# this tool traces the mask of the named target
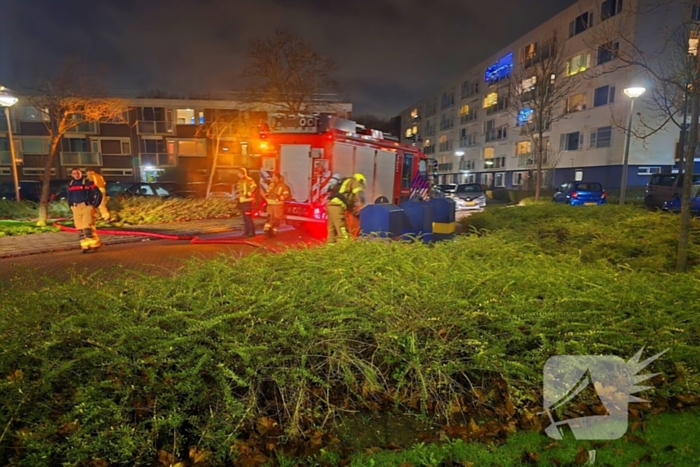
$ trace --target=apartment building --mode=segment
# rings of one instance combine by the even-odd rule
[[[527,67],[553,50],[552,43],[561,43],[569,58],[560,81],[579,73],[580,83],[555,111],[564,112],[566,117],[553,123],[544,134],[546,152],[544,187],[555,187],[567,181],[588,179],[602,181],[607,188],[619,188],[621,181],[626,134],[624,130],[630,111],[630,99],[622,90],[641,81],[640,70],[613,66],[618,59],[612,51],[618,42],[600,44],[605,22],[617,16],[617,21],[625,20],[625,29],[640,47],[648,46],[660,32],[655,19],[640,15],[622,15],[622,0],[583,0],[553,17],[529,33],[480,63],[470,67],[456,80],[433,92],[401,112],[402,141],[422,145],[427,154],[436,159],[440,183],[479,183],[496,188],[516,189],[533,185],[536,159],[527,130],[529,109],[512,109],[508,102],[512,76],[519,67]],[[644,186],[652,174],[675,168],[680,130],[669,124],[664,130],[643,141],[633,136],[630,142],[628,186]],[[651,109],[643,105],[644,95],[635,103],[632,128],[638,128],[642,117],[647,122],[659,120]],[[634,7],[638,0],[625,0],[625,7]]]
[[[73,129],[63,137],[50,175],[55,179],[69,179],[71,167],[93,168],[109,181],[173,181],[190,190],[200,191],[208,179],[212,165],[216,140],[208,136],[204,126],[221,111],[238,116],[236,125],[221,137],[216,160],[215,183],[230,183],[235,180],[235,168],[246,167],[254,177],[260,168],[259,145],[259,122],[267,122],[269,116],[280,111],[265,105],[253,106],[229,99],[125,98],[128,110],[119,121],[83,124]],[[27,100],[21,99],[11,110],[11,126],[17,157],[20,162],[18,169],[20,180],[37,179],[44,174],[50,143],[45,123],[46,115],[27,104]],[[0,181],[12,181],[11,155],[7,133],[8,123],[0,111]],[[332,113],[345,118],[350,118],[353,105],[334,100],[332,96],[324,96],[325,100],[316,106],[319,112]]]

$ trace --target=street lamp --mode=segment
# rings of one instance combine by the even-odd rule
[[[626,137],[625,150],[623,160],[622,175],[620,191],[619,204],[624,206],[625,202],[625,198],[627,183],[628,169],[629,151],[631,139],[632,123],[634,108],[634,101],[643,94],[647,90],[643,87],[631,87],[623,90],[623,92],[631,99],[630,112],[628,117]]]
[[[11,159],[13,170],[13,174],[15,189],[16,201],[20,201],[20,190],[18,176],[18,172],[11,123],[9,108],[17,103],[18,99],[11,94],[8,89],[3,86],[0,86],[0,105],[4,107],[4,111],[8,129],[8,138],[10,147]]]

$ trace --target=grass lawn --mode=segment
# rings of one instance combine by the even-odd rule
[[[632,207],[606,206],[594,209],[540,205],[492,209],[465,220],[474,234],[433,245],[357,241],[346,244],[192,263],[174,279],[134,276],[105,280],[99,274],[40,289],[16,281],[0,303],[0,464],[18,466],[87,465],[122,465],[183,464],[256,466],[277,458],[302,460],[310,465],[334,465],[332,455],[363,465],[512,465],[524,454],[544,465],[574,465],[579,447],[597,450],[598,465],[691,465],[697,453],[697,407],[700,403],[700,346],[698,242],[694,235],[690,271],[679,275],[673,271],[678,216],[666,216]],[[633,436],[604,446],[566,440],[557,445],[539,432],[548,423],[543,411],[542,374],[545,362],[554,355],[615,355],[627,360],[643,348],[643,359],[668,349],[645,373],[659,373],[639,396],[652,402],[635,405]],[[580,400],[557,415],[570,417],[597,414],[596,396],[583,393]],[[426,430],[423,447],[410,436]],[[437,429],[424,429],[407,421],[417,419]],[[307,463],[324,449],[330,458]]]
[[[37,227],[35,222],[22,221],[0,220],[0,237],[9,236],[14,236],[48,232],[56,232],[60,229],[51,226],[41,227]]]

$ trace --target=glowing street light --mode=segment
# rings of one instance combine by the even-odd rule
[[[464,151],[459,150],[455,152],[455,155],[460,157],[465,155]]]
[[[631,138],[632,122],[634,111],[634,103],[637,98],[644,94],[646,90],[644,87],[630,87],[623,90],[623,91],[631,100],[630,110],[628,118],[624,156],[623,158],[622,177],[621,182],[619,204],[624,206],[625,202],[625,197],[627,184],[628,170],[629,153]]]
[[[15,189],[16,201],[20,202],[20,188],[18,178],[18,171],[13,136],[12,132],[9,108],[18,102],[18,98],[12,95],[6,87],[0,85],[0,105],[4,107],[4,111],[8,129],[7,131],[12,163]]]

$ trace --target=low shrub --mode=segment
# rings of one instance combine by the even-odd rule
[[[385,410],[422,411],[442,419],[498,420],[506,431],[525,426],[541,405],[540,387],[544,362],[553,354],[613,354],[629,358],[645,345],[644,357],[670,349],[650,370],[662,373],[653,392],[642,394],[646,399],[700,391],[700,323],[697,319],[699,273],[677,275],[621,269],[601,260],[592,264],[576,254],[546,255],[537,243],[506,230],[483,236],[465,236],[433,246],[363,241],[273,255],[253,255],[233,262],[230,257],[193,264],[174,279],[128,277],[105,282],[98,275],[40,290],[17,283],[0,304],[0,426],[8,428],[0,441],[0,463],[22,466],[75,465],[143,465],[159,457],[187,458],[188,450],[207,453],[207,462],[221,466],[242,452],[237,438],[245,433],[258,438],[281,427],[285,436],[313,435],[313,427],[328,426],[339,413]],[[517,219],[524,208],[508,208]],[[533,217],[547,217],[537,206]],[[273,447],[285,438],[270,438]]]
[[[9,219],[28,220],[37,219],[39,212],[39,204],[29,201],[21,201],[19,202],[7,200],[0,200],[0,219]],[[66,202],[53,202],[49,204],[49,216],[55,218],[69,217],[71,214],[70,209]]]
[[[118,219],[117,225],[132,225],[162,223],[181,222],[205,219],[230,218],[240,214],[236,203],[230,200],[217,198],[203,199],[192,198],[180,199],[162,199],[158,197],[135,197],[123,200],[110,199],[108,206],[110,210]]]
[[[500,237],[507,242],[527,242],[539,252],[553,255],[568,254],[573,255],[586,263],[606,262],[617,266],[654,271],[674,271],[679,229],[679,217],[661,212],[651,212],[636,206],[607,205],[592,207],[573,207],[545,202],[527,201],[524,206],[508,207],[495,207],[462,219],[463,232],[485,234],[496,232],[503,233]],[[693,267],[700,264],[700,220],[693,219],[691,233],[692,237],[689,264]]]
[[[39,227],[35,225],[35,223],[30,222],[4,221],[0,220],[0,237],[25,235],[29,234],[60,231],[59,229],[51,226]]]

